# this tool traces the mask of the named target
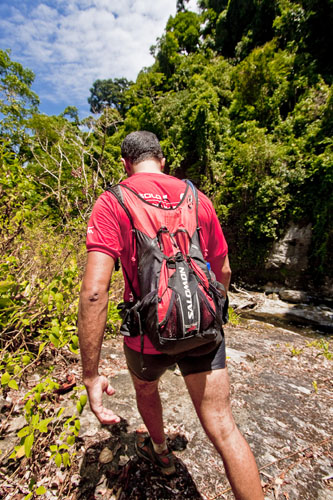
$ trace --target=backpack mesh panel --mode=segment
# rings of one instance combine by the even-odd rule
[[[177,320],[179,317],[179,315],[177,315],[177,303],[176,299],[173,303],[172,307],[168,313],[168,318],[165,324],[160,329],[160,336],[161,338],[170,339],[177,339],[180,331],[179,326]]]
[[[209,307],[209,303],[206,296],[205,295],[199,287],[198,292],[199,296],[200,308],[200,331],[207,331],[210,327],[214,325],[215,318],[213,314],[212,315],[211,307]]]

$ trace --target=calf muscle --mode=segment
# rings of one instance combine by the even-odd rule
[[[185,377],[185,381],[200,421],[205,431],[222,458],[229,481],[237,500],[264,500],[258,470],[253,455],[247,443],[236,426],[231,410],[229,396],[229,380],[226,368],[218,370],[189,375]]]

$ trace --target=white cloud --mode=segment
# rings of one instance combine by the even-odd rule
[[[153,59],[149,51],[150,46],[156,42],[156,38],[162,35],[168,17],[176,12],[176,0],[28,0],[12,0],[11,6],[6,9],[0,8],[0,42],[3,48],[12,48],[12,58],[34,71],[36,75],[35,87],[42,100],[72,104],[80,108],[86,105],[89,89],[96,79],[123,77],[134,80],[141,68],[152,64]],[[195,7],[196,0],[191,0],[190,7]]]

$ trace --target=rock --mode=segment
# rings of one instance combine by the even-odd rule
[[[228,358],[236,363],[240,363],[246,361],[247,357],[247,353],[240,351],[227,347],[226,350],[226,354],[227,358]]]
[[[80,419],[81,424],[81,428],[79,432],[79,436],[83,438],[84,437],[91,437],[96,435],[100,429],[100,425],[95,415],[90,412],[86,412],[82,418],[82,420]]]
[[[324,311],[309,305],[297,305],[284,302],[280,300],[276,300],[274,301],[267,301],[259,305],[256,309],[252,311],[252,317],[268,320],[273,320],[277,319],[286,323],[293,323],[299,325],[309,325],[327,332],[333,332],[333,311]]]
[[[8,436],[8,433],[4,439],[0,439],[0,453],[1,461],[2,463],[6,463],[7,459],[11,453],[14,448],[14,446],[18,444],[18,440],[16,434]]]
[[[109,448],[105,447],[101,452],[99,456],[99,462],[103,464],[106,464],[112,461],[114,457],[114,455],[112,451]]]
[[[236,313],[248,318],[258,319],[262,321],[268,321],[274,324],[292,324],[300,326],[302,325],[311,326],[324,332],[333,333],[333,310],[327,307],[323,308],[314,306],[309,304],[295,304],[290,302],[286,302],[279,299],[271,300],[263,293],[255,292],[240,291],[239,293],[229,293],[230,306],[234,308]]]
[[[119,458],[119,466],[123,466],[127,464],[130,459],[129,458],[127,455],[121,455]]]
[[[282,486],[278,498],[328,500],[331,496],[331,486],[321,479],[330,473],[331,408],[329,399],[331,375],[331,362],[323,356],[317,356],[324,350],[319,346],[310,346],[308,340],[319,338],[313,333],[306,336],[260,322],[244,320],[239,327],[226,326],[225,330],[233,412],[238,425],[247,438],[254,452],[266,484],[265,499],[270,500],[277,498],[275,486]],[[104,396],[105,404],[122,417],[123,427],[117,424],[109,429],[110,438],[104,437],[103,446],[112,450],[115,457],[117,443],[121,444],[119,459],[100,467],[98,461],[101,445],[101,439],[90,440],[84,464],[81,468],[80,498],[116,498],[119,490],[121,499],[131,500],[147,498],[202,499],[200,492],[207,498],[224,497],[229,500],[233,497],[225,476],[221,459],[209,441],[200,425],[182,377],[175,377],[173,370],[167,370],[159,382],[163,404],[165,429],[177,457],[177,476],[166,482],[150,464],[137,459],[134,446],[137,429],[144,431],[135,403],[135,393],[128,372],[121,373],[111,380],[116,392],[112,397]],[[278,300],[268,300],[264,293],[252,297],[257,306],[260,301],[270,304],[282,303],[286,307],[296,307]],[[198,491],[186,495],[188,481],[192,477]],[[117,462],[118,470],[113,473],[114,462]],[[314,379],[318,385],[317,393],[313,386]],[[275,478],[284,479],[283,483],[275,482]],[[300,354],[291,355],[291,349]],[[307,459],[304,450],[310,455]]]
[[[280,290],[279,292],[279,296],[281,300],[293,303],[303,303],[308,301],[309,297],[307,293],[303,291],[295,290],[288,290],[284,289],[286,290]]]
[[[284,267],[290,270],[296,271],[298,273],[304,272],[308,265],[308,253],[311,241],[312,233],[311,223],[305,226],[299,226],[291,222],[283,238],[276,242],[273,246],[272,251],[265,265],[266,269],[274,269]]]
[[[10,420],[10,423],[7,431],[9,435],[10,434],[15,433],[19,430],[27,425],[27,422],[24,416],[22,415],[21,415]]]

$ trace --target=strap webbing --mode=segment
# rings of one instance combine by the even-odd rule
[[[136,233],[135,228],[132,217],[129,211],[124,203],[122,195],[120,186],[119,185],[115,185],[108,188],[107,190],[113,194],[116,198],[119,203],[124,210],[128,217],[132,226],[132,229],[134,234],[134,238],[136,238]],[[135,301],[139,300],[139,298],[133,287],[132,283],[124,266],[122,266],[122,268],[125,274],[128,283]]]
[[[184,181],[189,185],[194,195],[196,204],[196,223],[198,229],[198,192],[196,188],[192,182],[190,180],[186,179]]]

